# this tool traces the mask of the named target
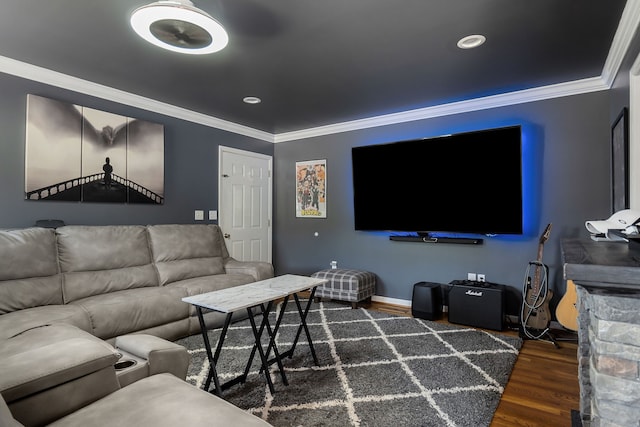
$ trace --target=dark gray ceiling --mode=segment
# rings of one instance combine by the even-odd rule
[[[194,0],[194,5],[216,17],[226,27],[231,41],[223,51],[205,56],[181,55],[150,45],[131,31],[128,19],[134,9],[152,0],[2,0],[0,19],[0,55],[270,133],[282,133],[541,86],[601,76],[626,0],[575,1],[567,0]],[[480,33],[486,36],[487,42],[478,49],[462,50],[455,46],[460,37]],[[264,102],[252,106],[241,102],[246,95],[259,96]]]

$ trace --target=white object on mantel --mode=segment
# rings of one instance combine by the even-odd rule
[[[627,240],[623,237],[609,232],[612,230],[620,231],[627,235],[634,235],[638,234],[638,227],[635,226],[640,222],[640,212],[629,209],[625,209],[617,212],[605,220],[585,221],[585,228],[591,233],[591,239],[598,241],[604,241]]]

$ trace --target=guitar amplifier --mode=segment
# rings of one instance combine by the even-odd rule
[[[455,323],[475,327],[500,331],[504,330],[505,286],[486,282],[465,281],[455,280],[450,283],[451,287],[448,294],[448,322]]]

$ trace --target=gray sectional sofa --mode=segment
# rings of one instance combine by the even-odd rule
[[[155,382],[163,383],[168,380],[147,378],[165,372],[184,378],[189,355],[169,341],[201,332],[194,308],[182,301],[182,297],[253,282],[273,277],[273,265],[263,262],[240,262],[229,256],[221,231],[217,225],[165,224],[166,225],[64,226],[56,229],[34,228],[0,231],[0,393],[14,417],[24,425],[44,425],[90,405],[100,412],[100,402],[115,393],[127,395],[123,387],[135,381],[152,388]],[[118,375],[114,366],[123,353],[137,359],[150,361],[145,372]],[[219,313],[208,313],[205,320],[210,327],[220,326],[224,319]],[[228,410],[226,402],[206,393],[206,400],[215,399]]]

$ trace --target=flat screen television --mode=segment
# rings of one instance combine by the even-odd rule
[[[352,148],[353,193],[355,229],[367,231],[389,231],[410,232],[425,235],[432,233],[464,233],[490,235],[523,233],[522,154],[521,126],[517,125],[436,137],[356,147]]]

